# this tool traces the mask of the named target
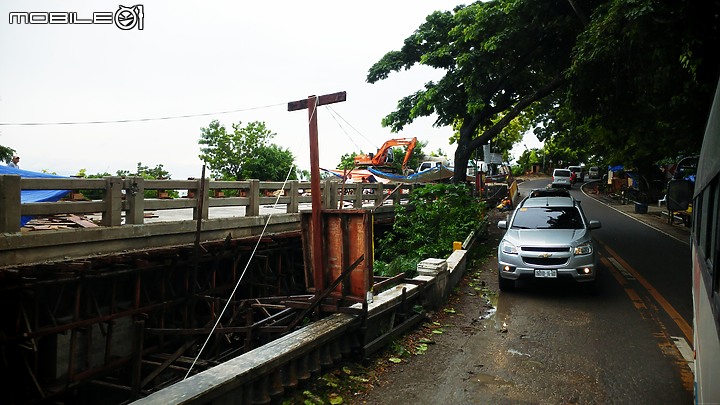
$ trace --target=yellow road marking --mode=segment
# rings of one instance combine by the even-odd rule
[[[627,280],[618,272],[607,258],[603,256],[599,256],[601,261],[605,267],[606,268],[611,270],[611,274],[615,277],[616,281],[623,287],[625,288],[627,284]]]
[[[598,241],[609,254],[644,287],[675,323],[680,329],[688,341],[692,341],[693,332],[691,327],[666,299],[642,276],[631,266],[626,262],[612,249],[601,241]]]
[[[623,288],[635,307],[644,319],[647,314],[647,307],[639,295],[629,284],[627,279],[637,280],[648,290],[653,297],[674,321],[686,336],[692,335],[692,330],[689,326],[667,301],[641,276],[630,266],[625,262],[611,249],[604,244],[598,241],[613,257],[607,258],[601,255],[600,259],[605,267],[609,270],[619,284]],[[686,340],[679,337],[672,337],[673,343],[667,339],[668,332],[665,326],[656,319],[662,332],[655,335],[656,340],[661,352],[667,355],[674,355],[677,350],[677,359],[676,363],[679,367],[681,380],[684,388],[689,391],[693,391],[694,383],[694,364],[683,351],[683,344],[677,344],[679,340],[687,346]]]

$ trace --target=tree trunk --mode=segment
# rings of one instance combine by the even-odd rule
[[[564,83],[562,76],[558,74],[548,83],[534,93],[518,101],[513,108],[507,111],[503,117],[494,125],[483,132],[480,136],[473,138],[481,122],[479,118],[482,112],[471,117],[466,117],[460,129],[458,144],[455,154],[454,171],[462,175],[453,175],[453,184],[457,184],[464,183],[466,179],[466,172],[468,161],[473,151],[488,143],[492,139],[500,133],[505,126],[506,126],[526,108],[534,102],[539,100],[547,96]]]

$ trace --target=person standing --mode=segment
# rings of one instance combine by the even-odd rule
[[[16,155],[14,155],[10,163],[8,163],[8,166],[11,167],[19,169],[19,163],[20,157]]]

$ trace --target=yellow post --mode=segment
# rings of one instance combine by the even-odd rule
[[[462,250],[462,242],[458,241],[454,241],[453,244],[453,251],[458,250]]]

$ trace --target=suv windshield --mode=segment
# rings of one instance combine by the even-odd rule
[[[573,207],[533,207],[531,208],[520,208],[514,217],[511,229],[584,229],[583,222],[578,210]]]

